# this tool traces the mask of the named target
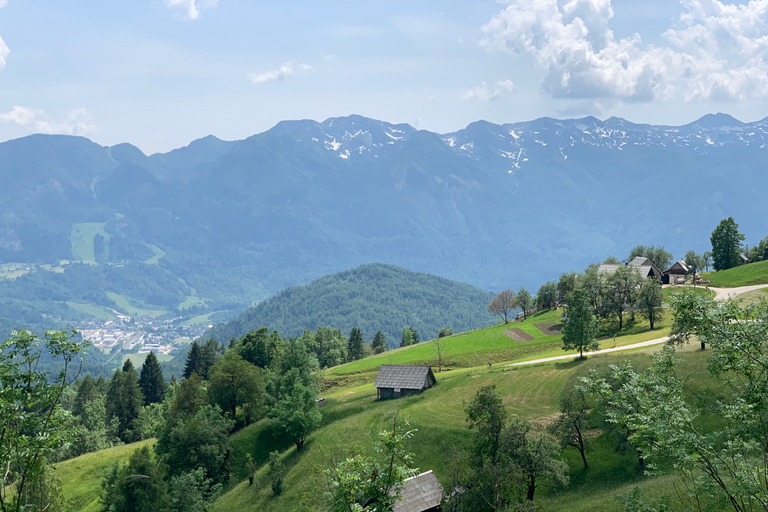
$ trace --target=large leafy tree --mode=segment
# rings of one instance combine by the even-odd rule
[[[579,451],[585,471],[589,469],[586,457],[587,442],[586,431],[588,427],[587,416],[589,409],[583,390],[576,388],[572,388],[561,393],[559,405],[560,414],[554,423],[547,428],[560,441],[562,447],[574,447]]]
[[[116,463],[111,472],[107,476],[102,485],[103,490],[101,499],[103,512],[171,512],[171,503],[166,478],[168,467],[163,460],[155,461],[147,446],[134,451],[130,458],[128,463],[121,467]]]
[[[703,257],[692,250],[686,252],[684,257],[684,261],[693,275],[693,280],[696,284],[696,276],[703,268],[705,266]]]
[[[273,369],[267,387],[268,400],[272,405],[269,415],[275,419],[277,430],[288,434],[297,446],[297,450],[301,449],[308,435],[319,425],[322,418],[316,399],[319,386],[317,375],[318,365],[315,357],[304,344],[297,340],[291,340],[286,344],[285,349],[279,360]]]
[[[637,305],[642,315],[646,317],[650,323],[650,328],[653,329],[655,323],[661,319],[664,311],[663,306],[662,285],[658,279],[655,278],[651,279],[647,279],[642,285],[637,297]]]
[[[746,237],[738,231],[738,225],[731,216],[720,222],[711,235],[713,266],[716,271],[722,270],[734,267],[739,264],[740,257],[741,243]]]
[[[615,271],[608,275],[606,279],[606,298],[611,312],[615,313],[619,319],[619,329],[623,328],[623,323],[624,313],[628,310],[633,310],[635,305],[637,294],[643,279],[634,266],[619,266]]]
[[[584,380],[587,388],[606,408],[609,422],[627,426],[631,440],[643,451],[652,470],[657,462],[671,463],[679,472],[688,491],[677,495],[684,501],[684,508],[699,510],[728,508],[737,511],[765,510],[768,499],[768,492],[763,482],[768,470],[768,430],[765,426],[765,413],[768,400],[768,305],[764,303],[741,307],[735,302],[716,302],[689,294],[680,294],[671,298],[676,322],[676,338],[694,334],[712,347],[712,355],[708,360],[708,372],[729,391],[715,400],[707,400],[705,409],[695,389],[677,373],[678,359],[672,345],[665,347],[648,370],[641,372],[628,363],[612,366],[610,378],[603,378],[594,373]],[[703,421],[709,427],[705,430],[701,428]],[[711,417],[719,418],[713,424]]]
[[[554,304],[558,297],[557,283],[550,281],[541,286],[537,294],[537,305],[544,308],[551,309],[552,305]]]
[[[245,360],[259,367],[266,368],[270,366],[279,353],[282,341],[275,330],[271,336],[267,327],[261,327],[255,331],[251,331],[242,338],[237,347],[240,354]]]
[[[600,327],[599,323],[593,314],[588,293],[582,289],[578,289],[571,294],[568,310],[568,316],[562,329],[563,335],[562,339],[563,343],[563,350],[569,350],[578,349],[582,359],[584,350],[590,351],[599,349],[596,339]]]
[[[162,402],[164,398],[166,387],[161,367],[157,358],[151,350],[145,360],[142,366],[139,379],[139,384],[144,396],[144,401],[145,405]]]
[[[513,290],[503,290],[495,297],[491,301],[487,308],[488,312],[494,315],[498,315],[503,320],[505,324],[509,322],[512,313],[517,306],[517,300]]]
[[[384,512],[391,511],[393,506],[400,496],[400,492],[404,479],[417,475],[419,469],[412,468],[413,454],[408,451],[407,444],[414,434],[415,430],[408,430],[409,424],[404,418],[394,416],[392,429],[380,432],[374,448],[378,456],[373,457],[358,455],[344,459],[325,470],[326,491],[324,496],[329,512]]]
[[[136,430],[134,423],[139,416],[144,400],[139,384],[139,379],[130,359],[126,359],[122,369],[115,372],[106,395],[106,416],[108,422],[116,417],[118,425],[118,435],[123,442],[132,442],[139,439],[139,434]]]
[[[535,302],[533,298],[530,293],[522,286],[517,293],[517,299],[518,305],[522,310],[525,318],[527,318],[528,313],[535,307]]]
[[[39,502],[38,497],[51,494],[42,492],[46,484],[46,459],[71,440],[72,434],[67,424],[65,411],[61,406],[62,393],[72,382],[67,376],[77,356],[85,351],[87,343],[76,339],[74,331],[47,331],[42,341],[30,331],[23,330],[12,333],[8,339],[0,344],[0,509],[4,512],[20,512],[27,509],[27,501]],[[47,351],[54,359],[62,362],[62,370],[57,376],[50,376],[37,370],[41,350]]]
[[[216,362],[209,372],[209,381],[207,391],[210,402],[214,405],[218,405],[222,410],[227,412],[232,420],[236,420],[238,407],[242,408],[245,414],[245,424],[249,424],[251,420],[259,415],[259,410],[263,404],[264,387],[262,370],[241,358],[236,351],[229,351]]]

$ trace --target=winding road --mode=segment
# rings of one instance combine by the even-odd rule
[[[718,288],[710,287],[709,289],[716,293],[715,300],[725,300],[733,298],[744,293],[764,288],[768,288],[768,284],[728,288]],[[645,347],[660,344],[667,341],[670,337],[663,337],[655,339],[619,347],[603,349],[591,352],[587,355],[592,355],[608,353]],[[573,360],[574,354],[567,355],[550,357],[508,364],[504,366],[520,366],[562,360]]]

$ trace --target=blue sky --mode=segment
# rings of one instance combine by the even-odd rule
[[[444,133],[457,130],[480,118],[499,123],[522,121],[540,117],[620,116],[635,122],[682,125],[710,112],[727,112],[746,122],[768,117],[768,0],[732,2],[715,0],[631,0],[387,1],[262,2],[253,0],[120,0],[102,1],[0,0],[0,141],[38,132],[84,135],[105,146],[129,141],[148,153],[169,150],[209,134],[232,141],[266,130],[282,119],[322,119],[354,113]]]

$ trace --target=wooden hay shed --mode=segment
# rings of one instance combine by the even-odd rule
[[[440,505],[443,495],[443,488],[431,470],[413,477],[406,479],[403,483],[400,498],[393,506],[393,512],[436,512],[440,511]]]
[[[381,399],[397,398],[419,393],[435,384],[436,380],[434,374],[429,366],[394,365],[382,365],[379,370],[375,384],[378,396]]]

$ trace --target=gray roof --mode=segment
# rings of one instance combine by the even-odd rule
[[[638,256],[633,259],[633,260],[629,262],[629,265],[640,267],[643,266],[649,266],[653,264],[650,259],[643,257]]]
[[[421,389],[428,386],[428,376],[431,372],[430,366],[391,365],[382,365],[377,375],[375,386],[377,388],[394,388],[395,390],[406,389]]]
[[[685,272],[683,273],[688,273],[690,270],[686,263],[681,260],[676,262],[665,272],[665,274],[669,274],[676,273],[673,271],[677,270],[681,270]]]
[[[422,512],[438,506],[440,504],[443,494],[443,488],[431,470],[416,476],[405,480],[401,492],[401,498],[393,506],[393,512]]]

